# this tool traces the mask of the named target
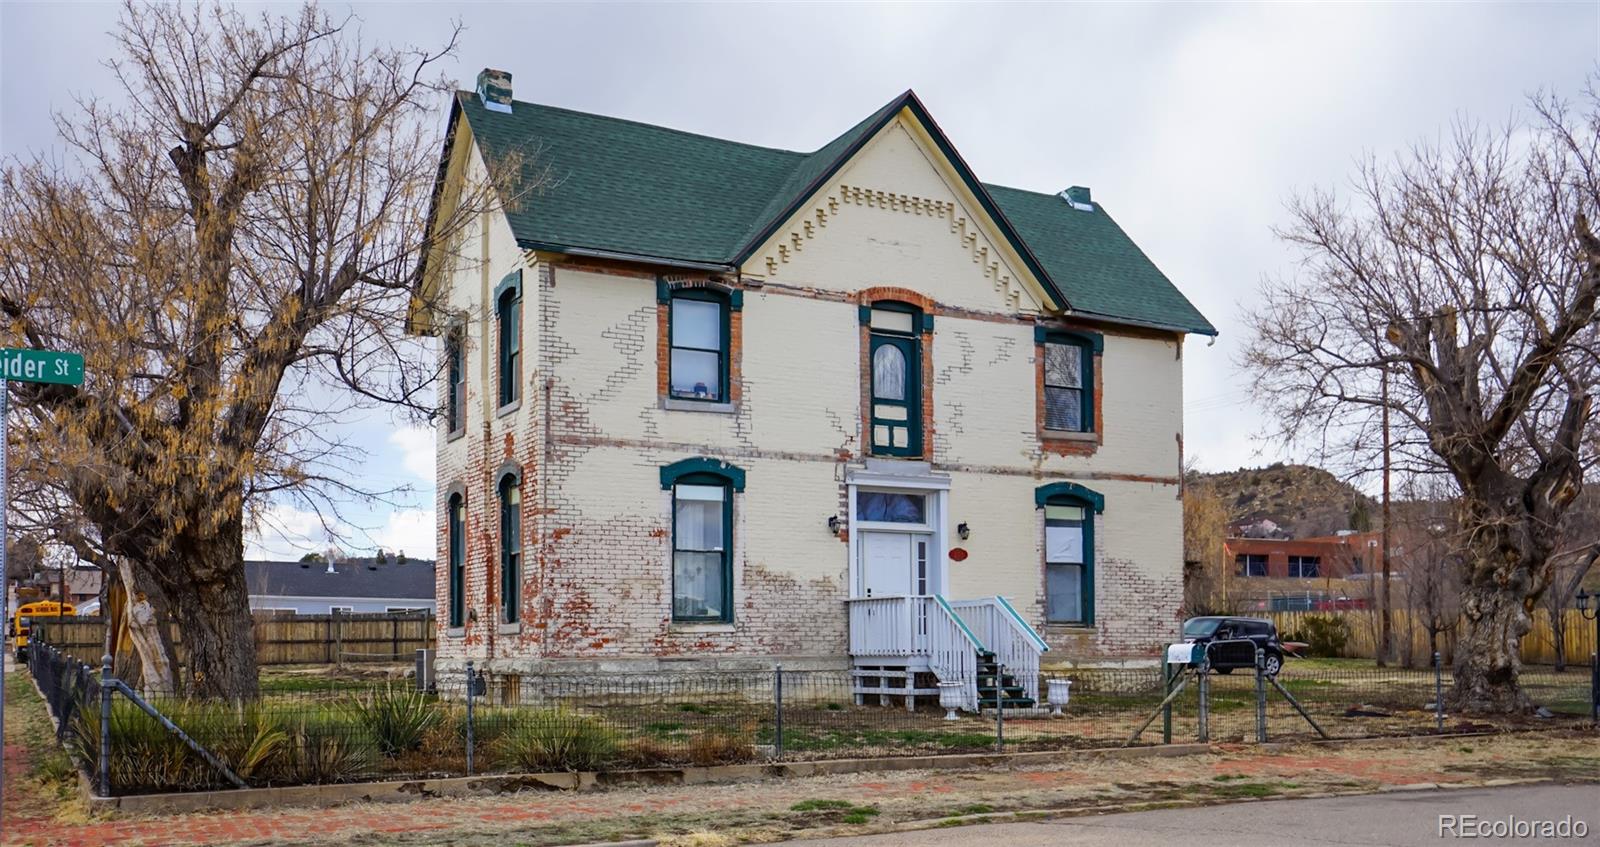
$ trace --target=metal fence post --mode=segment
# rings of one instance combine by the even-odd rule
[[[1162,708],[1163,730],[1163,744],[1172,744],[1172,706],[1169,699]],[[1163,695],[1165,697],[1171,694],[1174,680],[1176,676],[1174,669],[1174,665],[1169,662],[1163,662],[1163,668],[1164,690]]]
[[[470,659],[466,664],[466,683],[465,766],[466,776],[472,776],[474,767],[474,751],[473,704],[475,687],[474,664]]]
[[[1595,725],[1596,729],[1600,729],[1600,652],[1591,653],[1591,718]]]
[[[112,655],[103,654],[100,683],[100,728],[98,766],[98,777],[101,796],[111,797],[110,773],[111,723],[113,689],[112,680]]]
[[[1005,670],[1003,665],[997,663],[994,681],[996,696],[996,751],[1003,753],[1004,749],[1004,702],[1005,697],[1004,678]]]
[[[1442,731],[1444,718],[1444,707],[1442,699],[1442,659],[1440,651],[1436,651],[1432,654],[1435,673],[1435,696],[1436,730]]]
[[[777,664],[774,669],[775,732],[773,760],[781,760],[783,756],[783,674],[782,664]]]
[[[1258,743],[1267,743],[1267,714],[1265,668],[1265,654],[1263,648],[1257,646],[1255,654],[1256,735]]]
[[[1205,743],[1209,741],[1209,717],[1208,713],[1209,701],[1209,689],[1210,663],[1208,654],[1202,660],[1198,673],[1198,742]]]

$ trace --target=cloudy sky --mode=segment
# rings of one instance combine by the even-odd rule
[[[1390,155],[1466,114],[1495,124],[1512,118],[1529,93],[1544,87],[1575,94],[1600,61],[1600,3],[1290,5],[1102,4],[763,4],[541,5],[503,3],[351,5],[369,38],[436,47],[454,19],[468,27],[449,72],[467,84],[485,65],[512,71],[516,98],[650,122],[765,145],[812,151],[907,88],[914,88],[982,180],[1043,191],[1083,183],[1222,332],[1215,344],[1193,339],[1186,354],[1186,443],[1203,468],[1223,469],[1293,457],[1257,438],[1256,409],[1235,368],[1245,331],[1239,315],[1265,277],[1293,272],[1293,256],[1272,237],[1286,197],[1311,185],[1343,185],[1361,154]],[[112,80],[97,60],[109,56],[116,6],[84,2],[33,4],[0,1],[0,148],[8,155],[54,147],[50,110],[69,108],[73,92],[113,93]],[[432,550],[433,436],[377,415],[351,427],[371,456],[369,476],[415,489],[399,507],[352,506],[346,549]],[[314,515],[278,510],[278,530],[253,541],[253,553],[287,555],[325,542]]]

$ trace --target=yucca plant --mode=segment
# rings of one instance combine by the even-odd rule
[[[415,690],[385,686],[383,690],[370,692],[357,698],[353,710],[375,737],[379,751],[386,757],[391,758],[419,749],[428,731],[442,720],[443,714],[434,698]]]
[[[599,720],[565,709],[521,711],[502,731],[496,743],[500,759],[511,768],[524,771],[574,770],[594,770],[616,755],[618,743],[616,733]]]

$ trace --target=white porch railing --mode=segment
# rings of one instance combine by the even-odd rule
[[[950,605],[956,614],[988,649],[995,654],[997,662],[1011,675],[1018,679],[1028,697],[1039,703],[1039,677],[1040,657],[1048,648],[1046,642],[1032,627],[1028,625],[1004,597],[996,596],[986,598],[952,601]]]
[[[974,634],[943,597],[933,595],[856,598],[848,599],[850,652],[856,658],[922,659],[941,682],[963,682],[964,709],[976,712],[978,701],[977,678],[977,653],[985,648],[983,642]]]

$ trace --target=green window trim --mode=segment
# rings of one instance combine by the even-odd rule
[[[668,306],[668,365],[667,396],[673,400],[710,403],[730,403],[731,327],[731,314],[734,310],[732,294],[720,289],[704,287],[678,287],[670,290],[666,301]],[[718,308],[718,349],[686,346],[679,346],[676,334],[676,303],[690,301],[715,304]],[[679,350],[697,354],[713,353],[717,356],[716,375],[717,385],[715,396],[697,397],[690,393],[680,393],[674,390],[674,377],[675,353]]]
[[[1081,501],[1085,505],[1091,506],[1097,514],[1104,512],[1104,496],[1100,493],[1079,484],[1068,482],[1056,482],[1037,487],[1035,497],[1036,507],[1040,508],[1061,499],[1073,499]]]
[[[880,301],[861,306],[858,313],[868,331],[868,366],[866,370],[867,389],[870,406],[868,410],[868,429],[863,438],[870,455],[915,458],[924,456],[924,438],[922,414],[923,393],[927,388],[923,383],[923,357],[925,353],[922,334],[931,331],[931,317],[915,306],[899,301]],[[878,396],[879,365],[891,366],[896,358],[902,361],[900,398]],[[873,311],[905,313],[910,317],[911,332],[907,332],[871,326]],[[905,434],[905,444],[896,444],[896,435]]]
[[[1103,338],[1097,334],[1068,331],[1048,330],[1036,326],[1035,336],[1036,342],[1040,347],[1041,361],[1040,367],[1046,372],[1040,388],[1046,394],[1042,401],[1046,410],[1040,424],[1046,432],[1071,432],[1096,433],[1095,382],[1095,359],[1103,349]],[[1057,386],[1050,383],[1049,371],[1045,361],[1049,345],[1061,345],[1079,351],[1079,387]],[[1080,427],[1076,429],[1062,429],[1048,426],[1049,393],[1053,390],[1073,390],[1079,392],[1079,413]]]
[[[694,457],[681,460],[659,468],[661,490],[670,490],[682,477],[698,474],[712,475],[726,478],[736,492],[743,492],[745,488],[745,471],[737,466],[717,459],[706,457]]]
[[[520,396],[519,390],[521,379],[523,319],[522,274],[520,269],[505,277],[495,289],[494,297],[497,332],[497,358],[498,368],[497,405],[502,408],[516,402]]]
[[[463,432],[465,428],[466,406],[465,400],[466,374],[464,355],[464,327],[457,323],[448,330],[445,339],[447,395],[446,405],[447,433],[453,435]]]
[[[1075,625],[1095,626],[1095,586],[1097,550],[1095,539],[1096,515],[1103,513],[1104,496],[1081,485],[1062,482],[1041,486],[1036,489],[1036,508],[1043,509],[1049,506],[1077,506],[1085,509],[1082,525],[1082,557],[1080,583],[1081,621],[1046,621],[1052,623],[1071,623]],[[1052,563],[1048,559],[1048,552],[1045,548],[1042,565],[1048,571]],[[1048,574],[1045,580],[1046,591],[1050,590]],[[1048,616],[1049,603],[1047,598],[1046,611]]]
[[[461,629],[465,624],[465,511],[464,496],[461,491],[452,491],[447,499],[448,595],[448,627]]]
[[[500,513],[500,556],[501,624],[517,624],[520,620],[520,594],[522,557],[521,530],[521,496],[522,480],[520,470],[512,468],[502,470],[497,479],[496,490]]]
[[[728,473],[717,471],[694,471],[674,475],[670,484],[666,483],[666,468],[663,468],[663,488],[672,492],[672,500],[669,511],[671,550],[670,574],[671,590],[670,608],[672,621],[676,623],[733,623],[733,493],[743,490],[743,472],[739,470],[737,479]],[[719,613],[704,615],[679,614],[678,553],[690,553],[702,555],[711,551],[679,547],[678,518],[678,489],[679,485],[710,486],[722,488],[721,509],[720,590]]]

